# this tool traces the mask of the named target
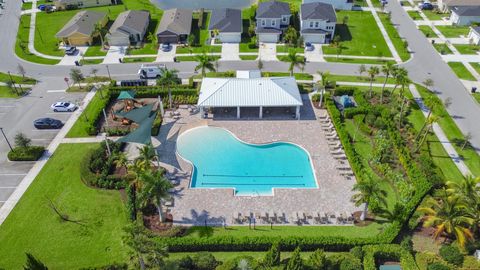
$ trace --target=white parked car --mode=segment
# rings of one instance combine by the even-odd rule
[[[158,78],[162,75],[164,68],[165,70],[165,65],[161,64],[143,64],[138,71],[137,75],[138,74],[140,78],[140,79],[157,78]]]
[[[74,104],[69,102],[57,102],[51,105],[51,107],[54,112],[72,112],[76,110],[77,109],[77,105]]]

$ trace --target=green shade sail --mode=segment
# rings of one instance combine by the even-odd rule
[[[114,114],[120,117],[126,118],[138,124],[139,124],[144,120],[150,116],[153,106],[153,104],[149,104],[142,107],[136,108],[126,112],[123,111],[117,112]]]
[[[121,91],[118,97],[117,96],[117,100],[123,100],[134,99],[135,93],[132,91]]]
[[[139,127],[125,136],[118,140],[118,142],[127,142],[134,143],[147,144],[151,144],[151,130],[155,119],[157,114],[157,112],[152,112],[150,111],[149,115],[142,121],[139,123]]]

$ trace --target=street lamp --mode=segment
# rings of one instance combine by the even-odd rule
[[[2,127],[0,127],[0,130],[7,143],[9,147],[12,152],[14,151],[9,141],[4,132]]]
[[[111,77],[109,69],[109,67],[107,64],[106,67],[109,78],[110,82],[112,80]]]
[[[10,71],[8,71],[8,73],[11,83],[14,88],[15,91],[17,95],[19,94],[14,81],[13,81]]]

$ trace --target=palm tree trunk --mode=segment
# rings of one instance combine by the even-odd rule
[[[414,140],[417,141],[420,137],[423,131],[427,125],[428,123],[428,119],[430,118],[431,114],[431,110],[430,110],[421,129],[417,135]]]
[[[366,219],[368,211],[368,202],[366,202],[365,205],[364,209],[360,217],[360,220],[363,221]]]
[[[406,102],[406,99],[404,95],[402,102],[400,114],[399,121],[399,128],[401,127],[403,116],[404,107]]]
[[[138,260],[139,261],[140,269],[145,270],[146,268],[145,263],[141,255],[137,252]]]
[[[427,137],[431,130],[432,125],[430,125],[426,131],[425,131],[423,136],[421,140],[417,146],[414,152],[415,152],[419,151],[422,146],[424,143]]]
[[[372,90],[373,86],[373,79],[375,78],[371,77],[370,82],[370,89],[369,94],[370,98],[372,98],[372,94],[373,88]]]
[[[381,104],[383,104],[383,96],[385,87],[388,79],[388,75],[387,75],[384,81],[383,86],[381,90],[380,103]]]
[[[392,97],[394,93],[398,86],[398,84],[395,84],[393,89],[392,92]]]
[[[164,217],[163,212],[161,204],[161,200],[159,199],[157,199],[158,201],[156,205],[159,216],[159,220],[163,223],[165,220],[165,215]]]

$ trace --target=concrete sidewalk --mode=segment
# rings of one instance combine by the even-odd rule
[[[0,225],[3,223],[19,201],[28,188],[35,179],[45,165],[53,154],[71,128],[80,116],[91,100],[94,96],[96,92],[94,89],[87,94],[83,100],[82,104],[79,109],[75,111],[69,119],[65,123],[62,129],[58,133],[52,141],[47,148],[45,152],[42,156],[35,164],[30,170],[7,200],[0,209]]]

